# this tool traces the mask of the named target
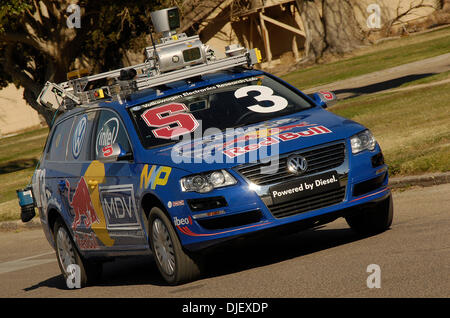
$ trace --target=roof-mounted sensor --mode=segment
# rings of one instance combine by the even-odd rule
[[[36,101],[44,106],[62,111],[78,106],[88,106],[95,102],[103,100],[116,100],[121,103],[128,96],[134,92],[145,89],[163,85],[169,83],[240,66],[250,67],[261,62],[261,52],[257,49],[248,50],[239,45],[235,44],[226,47],[225,53],[226,57],[221,59],[217,59],[215,53],[209,46],[202,43],[198,35],[188,37],[185,33],[176,34],[176,30],[180,25],[179,13],[177,7],[156,11],[151,13],[152,22],[156,32],[162,32],[162,37],[158,43],[154,43],[145,49],[145,62],[140,64],[94,75],[86,75],[86,71],[73,71],[69,73],[67,82],[58,84],[47,82]]]

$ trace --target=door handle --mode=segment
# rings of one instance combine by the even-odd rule
[[[59,190],[62,192],[63,191],[66,189],[66,182],[63,180],[59,180],[58,183]]]
[[[92,188],[95,188],[98,184],[99,182],[96,180],[89,180],[87,181],[88,185]]]

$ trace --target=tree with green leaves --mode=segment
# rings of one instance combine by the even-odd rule
[[[132,64],[137,60],[135,52],[142,53],[142,49],[150,44],[147,36],[151,26],[150,12],[162,7],[161,2],[156,0],[116,0],[112,1],[90,0],[75,0],[71,1],[55,0],[1,0],[0,5],[0,87],[5,87],[11,83],[24,88],[24,98],[29,105],[45,118],[47,125],[51,123],[55,110],[46,108],[35,101],[46,81],[62,82],[67,80],[66,74],[74,69],[87,68],[92,74]],[[73,15],[74,11],[68,10],[70,4],[78,5],[80,16],[79,28],[73,26]]]

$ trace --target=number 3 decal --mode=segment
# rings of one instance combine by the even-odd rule
[[[178,103],[172,103],[153,108],[145,111],[141,116],[149,127],[160,127],[152,131],[155,137],[165,139],[169,139],[193,132],[199,125],[199,124],[193,115],[185,112],[189,110],[184,104]],[[175,128],[170,126],[174,124],[178,125]]]
[[[270,101],[274,104],[269,107],[264,107],[258,104],[249,106],[247,108],[252,111],[260,113],[267,113],[276,112],[282,110],[288,106],[288,101],[284,98],[280,96],[273,95],[273,90],[266,86],[253,85],[249,86],[243,87],[235,91],[235,97],[239,99],[240,98],[248,96],[248,92],[255,91],[260,93],[259,95],[254,97],[258,102]]]

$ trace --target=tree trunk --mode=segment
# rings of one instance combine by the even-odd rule
[[[323,2],[323,16],[326,32],[326,39],[325,37],[329,52],[336,54],[341,54],[349,52],[362,45],[364,40],[364,36],[360,27],[355,17],[355,14],[352,6],[349,0],[327,0]]]
[[[306,37],[305,46],[305,57],[303,62],[314,62],[323,55],[327,45],[325,41],[325,33],[324,24],[321,17],[319,12],[318,5],[315,1],[297,0],[297,3],[301,17],[305,30]]]
[[[326,52],[334,54],[341,54],[349,52],[360,46],[364,43],[364,36],[360,27],[356,19],[351,0],[296,0],[305,30],[306,35],[305,50],[305,57],[302,62],[309,61],[315,62]],[[319,13],[322,7],[322,15]]]

